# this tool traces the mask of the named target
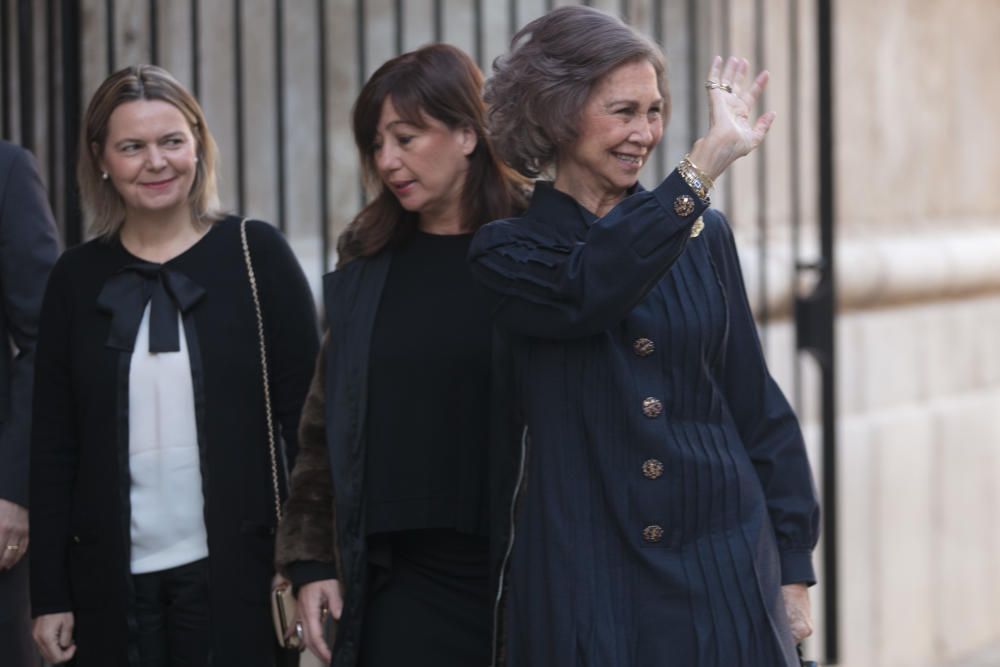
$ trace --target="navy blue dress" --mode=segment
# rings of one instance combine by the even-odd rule
[[[496,661],[515,667],[777,666],[798,664],[781,597],[781,584],[815,581],[810,557],[818,536],[818,506],[799,425],[787,401],[768,373],[747,299],[731,231],[721,213],[706,209],[674,172],[656,190],[635,192],[599,221],[567,195],[540,183],[524,218],[494,222],[480,230],[469,253],[476,275],[504,297],[497,311],[497,324],[511,335],[517,396],[524,428],[522,475],[511,494],[512,516],[496,620],[502,646]]]

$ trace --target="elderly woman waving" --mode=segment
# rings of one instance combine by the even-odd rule
[[[486,92],[496,144],[506,160],[528,176],[554,175],[554,181],[539,181],[524,217],[493,222],[479,231],[469,252],[476,276],[503,298],[495,314],[510,341],[519,433],[505,468],[495,470],[508,508],[496,600],[494,661],[514,666],[653,665],[773,667],[798,664],[794,644],[811,632],[807,586],[815,582],[810,556],[818,535],[818,507],[801,433],[795,415],[767,370],[746,296],[732,234],[722,214],[708,207],[712,181],[763,141],[775,114],[753,117],[752,110],[769,77],[765,71],[749,82],[747,61],[714,59],[708,79],[709,129],[672,173],[652,191],[638,185],[638,173],[661,138],[670,111],[663,56],[656,46],[617,19],[584,7],[563,7],[529,24],[514,37],[510,52],[496,61]]]

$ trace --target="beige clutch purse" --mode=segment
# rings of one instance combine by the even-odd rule
[[[289,649],[303,650],[304,644],[299,630],[297,626],[297,604],[290,583],[280,584],[271,591],[271,607],[273,623],[278,643],[284,648]]]

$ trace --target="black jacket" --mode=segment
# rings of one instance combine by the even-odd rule
[[[0,498],[24,506],[28,505],[28,461],[33,367],[39,315],[46,281],[59,253],[55,227],[44,189],[32,159],[26,151],[10,143],[0,141],[0,299],[0,339],[3,343],[0,353]],[[11,339],[16,345],[16,353],[8,343]]]
[[[470,250],[474,273],[504,299],[495,318],[512,342],[515,391],[524,426],[522,476],[509,508],[510,548],[505,570],[505,597],[496,619],[507,627],[500,655],[510,667],[601,665],[798,665],[781,595],[781,585],[815,581],[810,555],[818,537],[819,513],[804,444],[796,417],[768,371],[745,292],[735,244],[723,215],[704,206],[675,171],[651,192],[639,189],[599,219],[550,185],[537,183],[531,205],[522,217],[490,223],[478,231]]]
[[[130,562],[128,382],[131,353],[114,334],[120,306],[99,297],[109,283],[126,274],[137,261],[115,238],[109,242],[96,240],[67,251],[54,268],[43,306],[37,358],[32,445],[31,595],[33,615],[74,611],[78,667],[136,665]],[[271,666],[274,638],[267,604],[272,573],[275,514],[267,441],[256,319],[239,237],[239,220],[231,217],[219,222],[193,247],[162,265],[161,280],[188,281],[196,286],[182,311],[192,370],[209,552],[214,665]],[[318,346],[313,302],[306,280],[288,245],[274,228],[258,221],[248,224],[248,239],[261,296],[276,426],[285,441],[289,461],[295,458],[297,424]]]
[[[344,611],[337,629],[332,664],[336,667],[353,667],[357,664],[366,596],[368,554],[364,516],[365,428],[368,391],[368,366],[372,328],[393,255],[388,249],[372,257],[355,260],[324,278],[324,299],[329,329],[303,415],[300,429],[301,455],[292,474],[292,489],[278,541],[278,561],[281,566],[292,565],[290,574],[297,585],[324,578],[338,578],[343,588]],[[502,528],[517,463],[511,458],[516,448],[492,446],[490,450],[489,472],[490,494],[489,523],[495,576],[506,534]],[[505,340],[493,335],[491,391],[491,440],[511,442],[514,425],[506,382]]]

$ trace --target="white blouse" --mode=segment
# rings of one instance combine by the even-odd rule
[[[149,328],[150,308],[147,304],[134,345],[129,376],[129,461],[131,481],[131,572],[137,574],[159,571],[194,562],[208,555],[207,536],[204,521],[204,509],[191,366],[182,318],[178,318],[180,352],[149,353]]]

